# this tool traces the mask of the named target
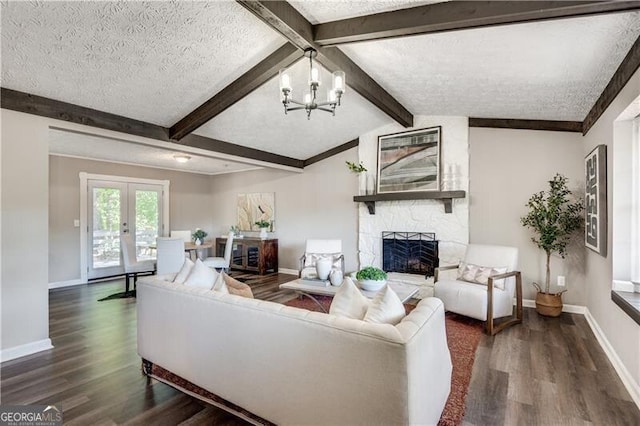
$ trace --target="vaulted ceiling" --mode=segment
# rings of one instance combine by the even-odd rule
[[[204,162],[191,170],[208,174],[256,167],[256,159],[302,168],[304,161],[340,146],[366,132],[394,121],[410,126],[413,115],[451,115],[499,119],[583,122],[640,36],[640,2],[508,2],[338,1],[257,2],[253,1],[177,2],[2,2],[2,108],[21,109],[16,104],[44,98],[56,108],[83,107],[66,115],[101,113],[138,121],[142,129],[136,136],[160,134],[163,145],[145,157],[145,146],[77,134],[53,133],[51,152],[116,161],[136,159],[134,163],[168,167],[159,161],[174,149],[201,154]],[[280,67],[291,67],[295,96],[305,91],[307,65],[299,48],[318,48],[324,83],[330,81],[329,72],[341,67],[347,74],[347,90],[335,116],[314,110],[309,121],[303,112],[284,113],[279,100],[277,72]],[[224,158],[208,168],[202,164],[215,160],[218,152]],[[4,101],[16,94],[20,101]]]

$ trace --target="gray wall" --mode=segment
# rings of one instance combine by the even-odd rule
[[[2,109],[1,114],[2,125],[1,192],[2,215],[1,222],[2,229],[1,240],[2,261],[1,282],[1,350],[48,340],[48,203],[48,130],[46,121],[33,116]]]
[[[275,192],[275,237],[279,239],[279,267],[298,270],[298,257],[303,253],[306,239],[342,239],[347,270],[355,270],[357,266],[357,203],[353,202],[353,196],[357,194],[358,188],[357,177],[349,172],[345,164],[346,160],[357,161],[357,150],[354,148],[305,168],[303,173],[299,173],[267,169],[212,177],[213,203],[211,207],[219,224],[224,224],[218,230],[219,235],[228,232],[228,227],[236,223],[236,199],[238,193]]]
[[[611,291],[613,275],[611,249],[607,257],[603,257],[590,250],[586,249],[586,285],[588,289],[587,307],[597,322],[613,348],[630,374],[635,386],[640,386],[640,327],[616,305],[611,300]],[[613,161],[612,157],[614,138],[614,125],[616,118],[640,95],[640,71],[637,71],[625,87],[583,139],[583,156],[587,155],[594,147],[600,144],[607,144],[607,183],[608,195],[613,193],[612,171]],[[611,219],[613,214],[612,202],[608,202],[608,247],[612,248],[613,224]]]
[[[80,218],[80,172],[170,181],[170,229],[188,229],[193,230],[198,226],[210,234],[216,223],[215,212],[210,210],[211,200],[211,176],[150,168],[56,156],[49,156],[49,283],[80,279],[80,228],[74,227],[73,221]]]
[[[503,129],[470,128],[470,242],[515,246],[519,248],[519,262],[523,277],[524,298],[535,299],[535,290],[531,282],[544,283],[546,259],[544,252],[531,242],[532,232],[520,225],[520,217],[527,213],[526,203],[532,194],[548,188],[548,181],[558,172],[568,177],[570,188],[582,198],[584,184],[582,135],[574,133]],[[584,284],[584,246],[582,242],[582,234],[578,232],[565,260],[556,255],[552,256],[551,267],[552,292],[558,275],[565,275],[568,292],[562,296],[565,304],[585,305],[587,289]]]

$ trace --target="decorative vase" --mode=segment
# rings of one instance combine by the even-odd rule
[[[367,191],[367,177],[366,173],[362,172],[361,171],[358,175],[359,181],[359,195],[366,195]]]
[[[561,294],[552,294],[548,293],[538,292],[535,300],[536,306],[536,310],[540,315],[552,317],[558,317],[562,312],[563,303],[562,302]]]
[[[202,245],[202,240],[198,238],[196,239],[195,240],[195,245],[199,246]]]
[[[375,181],[375,177],[372,173],[367,175],[366,184],[366,191],[367,195],[374,195],[375,193],[376,188]]]
[[[316,272],[319,280],[324,280],[328,279],[330,273],[332,268],[332,259],[328,258],[325,258],[316,260]]]
[[[339,269],[332,269],[329,276],[330,281],[331,285],[335,286],[339,286],[342,284],[343,280],[343,274],[341,270]]]
[[[260,239],[264,239],[263,240],[268,238],[267,232],[267,228],[266,227],[264,228],[260,228]]]

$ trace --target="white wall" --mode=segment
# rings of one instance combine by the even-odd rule
[[[613,275],[612,268],[612,258],[610,249],[607,257],[603,257],[585,248],[586,254],[586,264],[585,283],[588,289],[587,300],[587,306],[593,317],[597,322],[611,345],[628,371],[636,387],[640,388],[640,326],[636,323],[616,305],[612,301],[610,295]],[[612,195],[613,185],[612,165],[613,167],[612,145],[614,141],[614,121],[640,93],[640,69],[633,76],[629,82],[583,139],[583,156],[587,154],[596,146],[600,144],[606,144],[608,153],[607,158],[607,193]],[[612,247],[612,221],[608,220],[608,247]],[[608,202],[608,218],[612,217],[614,203]]]
[[[358,185],[357,178],[348,171],[345,161],[357,161],[357,149],[351,149],[342,153],[319,162],[305,168],[303,173],[298,173],[267,169],[212,177],[213,202],[211,210],[220,226],[217,230],[218,235],[227,233],[230,226],[236,223],[236,201],[238,193],[275,192],[275,231],[273,236],[279,239],[279,268],[298,270],[298,258],[303,254],[306,239],[342,239],[346,270],[351,271],[357,268],[357,203],[353,202],[353,196],[357,195]]]
[[[54,283],[80,279],[80,228],[73,227],[73,219],[80,219],[80,172],[170,181],[170,229],[185,229],[194,230],[197,226],[210,234],[217,225],[214,212],[209,209],[211,202],[211,176],[173,171],[57,156],[51,156],[49,162],[49,212],[49,282]]]
[[[1,285],[2,290],[1,311],[1,338],[2,360],[50,347],[48,322],[48,132],[47,121],[25,114],[2,109],[0,113],[2,119],[1,140],[2,148],[2,166],[1,183],[2,203],[1,234],[2,258]]]
[[[534,299],[536,292],[531,282],[544,283],[545,277],[546,254],[531,241],[532,232],[520,224],[520,218],[527,213],[526,203],[533,193],[548,189],[548,181],[558,172],[569,178],[569,186],[579,197],[583,197],[584,186],[582,134],[575,133],[506,129],[471,128],[470,133],[470,242],[475,243],[506,245],[519,247],[519,266],[523,276],[524,299]],[[584,247],[582,234],[577,232],[574,244],[569,247],[567,258],[563,260],[557,254],[551,257],[552,292],[558,275],[565,275],[568,292],[562,296],[565,304],[585,305],[587,289],[584,283]]]
[[[376,215],[370,215],[364,203],[360,203],[359,212],[359,235],[360,267],[371,265],[381,267],[382,261],[381,257],[382,246],[381,235],[382,231],[434,232],[439,242],[439,256],[441,265],[457,264],[463,256],[469,237],[469,197],[454,200],[452,214],[445,214],[442,200],[423,200],[376,202]],[[376,174],[377,162],[378,136],[405,131],[436,126],[442,126],[441,141],[441,167],[447,164],[457,164],[460,176],[460,190],[468,190],[469,149],[468,117],[427,116],[414,116],[414,128],[406,129],[397,124],[391,124],[364,134],[360,137],[359,158],[371,174]]]

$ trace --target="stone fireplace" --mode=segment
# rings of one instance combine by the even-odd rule
[[[468,192],[466,197],[453,200],[451,213],[446,213],[442,200],[409,200],[376,202],[375,214],[370,214],[364,203],[359,203],[358,246],[360,267],[371,265],[383,268],[383,233],[392,230],[401,230],[407,233],[432,233],[438,237],[437,263],[442,266],[456,264],[462,259],[469,240],[469,166],[468,121],[467,117],[433,116],[414,116],[415,129],[437,126],[442,126],[441,153],[441,168],[446,164],[455,164],[459,174],[459,189]],[[378,136],[407,130],[395,124],[391,124],[360,136],[359,159],[374,176],[376,172]]]

